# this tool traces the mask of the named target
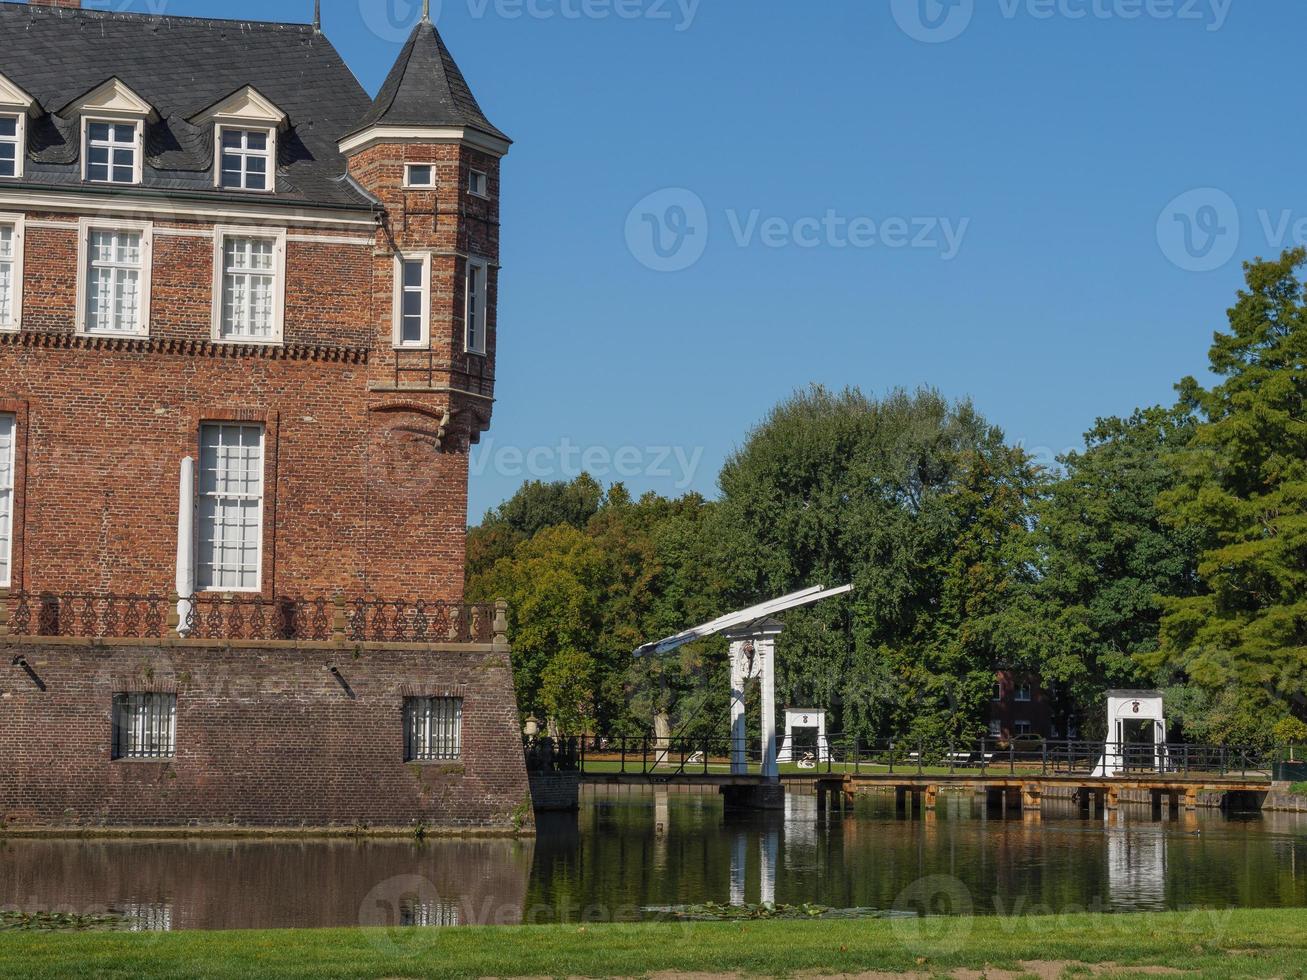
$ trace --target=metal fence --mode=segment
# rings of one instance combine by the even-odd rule
[[[989,739],[941,745],[907,739],[865,740],[830,735],[823,746],[794,750],[794,760],[778,764],[782,775],[847,774],[857,776],[940,776],[991,775],[1092,777],[1102,762],[1117,776],[1172,774],[1182,776],[1194,774],[1230,777],[1268,778],[1281,753],[1249,748],[1181,743],[1160,745],[1077,740]],[[724,775],[732,772],[732,749],[739,750],[743,772],[756,775],[762,772],[761,747],[756,737],[741,744],[728,738],[589,737],[552,740],[572,747],[577,769],[589,774]]]
[[[180,636],[206,640],[287,640],[404,643],[490,643],[505,625],[503,605],[454,603],[420,600],[391,600],[366,597],[340,598],[265,597],[260,595],[207,593],[185,598],[155,594],[32,593],[0,590],[0,634],[29,637],[130,638],[151,639]]]

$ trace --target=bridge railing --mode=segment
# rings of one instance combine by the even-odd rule
[[[790,746],[778,767],[782,775],[848,774],[857,776],[934,775],[1092,776],[1105,770],[1121,778],[1144,774],[1199,775],[1269,780],[1277,754],[1249,748],[1181,743],[1166,744],[1104,743],[1100,741],[988,738],[971,741],[946,742],[905,739],[863,739],[830,735],[821,744]],[[764,765],[759,740],[750,737],[742,744],[727,737],[705,738],[638,736],[587,736],[527,741],[527,758],[538,770],[563,767],[593,775],[726,776],[734,773],[760,776]]]

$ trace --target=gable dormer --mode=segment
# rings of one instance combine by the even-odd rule
[[[36,100],[0,72],[0,179],[19,179],[23,177],[26,152],[27,117],[37,114],[39,110]]]
[[[212,126],[214,149],[214,186],[221,189],[266,192],[274,192],[278,155],[278,136],[288,125],[288,114],[251,85],[246,85],[191,117],[189,121],[199,126]]]
[[[144,124],[158,119],[158,114],[152,105],[115,75],[65,106],[56,113],[63,118],[80,118],[82,179],[93,183],[138,184],[142,182],[144,150]]]

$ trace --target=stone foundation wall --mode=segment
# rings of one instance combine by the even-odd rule
[[[298,644],[293,642],[210,644],[194,641],[0,641],[0,818],[5,828],[77,830],[159,827],[353,828],[360,830],[530,832],[533,825],[508,648],[500,643],[455,646]],[[174,693],[176,697],[176,755],[156,762],[112,759],[112,703],[115,693]],[[434,696],[463,698],[462,749],[459,760],[428,764],[405,762],[404,698]]]

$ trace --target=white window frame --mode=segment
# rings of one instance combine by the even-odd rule
[[[214,233],[211,327],[211,339],[216,343],[277,346],[284,342],[285,328],[285,309],[287,228],[274,229],[250,226],[216,226]],[[275,243],[274,251],[273,326],[272,336],[266,338],[250,337],[227,337],[223,335],[223,317],[225,293],[225,241],[231,237],[273,239]]]
[[[467,188],[468,193],[479,198],[489,200],[490,196],[489,187],[489,178],[488,173],[474,169],[469,169],[468,182]],[[477,189],[478,178],[481,185],[481,190]]]
[[[267,478],[267,429],[263,423],[225,420],[206,420],[200,424],[198,436],[198,470],[195,485],[195,579],[197,592],[257,594],[262,591],[263,552],[266,512]],[[205,430],[210,428],[249,428],[258,430],[260,455],[259,465],[260,479],[258,501],[258,512],[255,586],[246,588],[214,585],[201,586],[202,551],[201,536],[211,532],[202,524],[200,502],[203,497],[210,496],[219,499],[247,500],[251,498],[233,494],[206,494],[203,488],[204,444]]]
[[[393,269],[394,286],[393,307],[393,333],[392,340],[394,348],[398,350],[429,349],[431,344],[431,295],[432,257],[430,253],[398,253],[395,258]],[[422,262],[423,276],[421,289],[422,301],[422,335],[419,341],[405,343],[402,338],[403,322],[403,298],[408,291],[404,279],[404,265],[409,262]]]
[[[992,719],[989,721],[988,732],[988,737],[994,738],[998,738],[1002,736],[1002,724],[1000,719]]]
[[[0,213],[0,225],[9,225],[13,227],[12,292],[10,310],[0,309],[0,333],[20,331],[22,323],[24,282],[23,276],[25,247],[24,243],[25,215],[16,213]]]
[[[404,174],[404,189],[431,190],[436,189],[438,181],[436,164],[417,163],[415,164],[406,164]],[[428,169],[432,175],[429,183],[421,183],[413,181],[413,171],[418,168]]]
[[[107,186],[130,186],[142,184],[144,148],[143,141],[144,121],[138,118],[124,118],[116,116],[83,116],[81,130],[82,168],[82,178],[84,182]],[[133,154],[133,179],[130,184],[119,181],[93,181],[90,176],[89,151],[91,147],[89,128],[92,123],[114,126],[127,125],[134,127]],[[111,179],[113,166],[111,156],[109,165]],[[112,146],[123,146],[116,143]]]
[[[1014,721],[1013,733],[1013,737],[1026,736],[1035,734],[1031,722],[1023,719]]]
[[[1023,703],[1033,702],[1033,697],[1034,687],[1030,682],[1017,684],[1015,692],[1015,701]]]
[[[276,165],[278,148],[275,127],[267,127],[256,125],[244,125],[236,123],[220,123],[215,126],[214,141],[215,150],[214,161],[214,186],[218,189],[226,191],[238,191],[256,194],[271,194],[276,192]],[[266,151],[255,151],[244,149],[234,152],[243,158],[252,156],[265,158],[267,166],[265,177],[267,186],[262,190],[243,186],[235,187],[224,186],[222,160],[224,154],[223,135],[225,131],[240,132],[245,134],[254,133],[266,135],[268,142]],[[242,170],[242,182],[248,176],[243,165]]]
[[[464,699],[460,697],[443,696],[407,697],[404,703],[405,761],[412,763],[444,763],[461,761],[463,744]],[[443,731],[435,730],[436,723],[444,723]]]
[[[16,490],[16,448],[18,437],[18,417],[12,413],[0,413],[0,422],[9,425],[9,441],[7,467],[9,479],[7,485],[0,484],[0,499],[4,500],[6,505],[0,513],[0,534],[2,534],[4,551],[4,570],[0,577],[0,588],[8,588],[12,585],[13,563],[13,530]]]
[[[77,301],[76,333],[81,336],[127,337],[148,337],[151,318],[151,294],[153,222],[127,221],[82,217],[78,223],[79,242],[78,255]],[[92,231],[137,232],[141,234],[141,264],[139,318],[135,331],[97,331],[90,329],[88,312],[90,268],[89,257],[89,238]]]
[[[15,173],[11,175],[0,174],[0,180],[19,180],[23,178],[25,172],[26,138],[26,130],[27,116],[25,112],[16,112],[0,111],[0,118],[13,118],[16,122],[16,132],[11,141],[15,144]],[[9,143],[11,139],[7,137],[0,137],[0,142]]]
[[[116,692],[113,696],[112,718],[113,734],[111,756],[116,761],[165,761],[175,758],[177,746],[176,733],[177,698],[175,693],[151,692]]]
[[[464,281],[464,303],[463,346],[466,353],[485,356],[488,349],[488,301],[490,270],[490,263],[483,258],[469,257],[466,262]],[[480,346],[475,346],[470,343],[469,319],[472,313],[476,314],[479,326]],[[473,270],[480,270],[482,287],[474,296],[471,286],[473,281]]]

